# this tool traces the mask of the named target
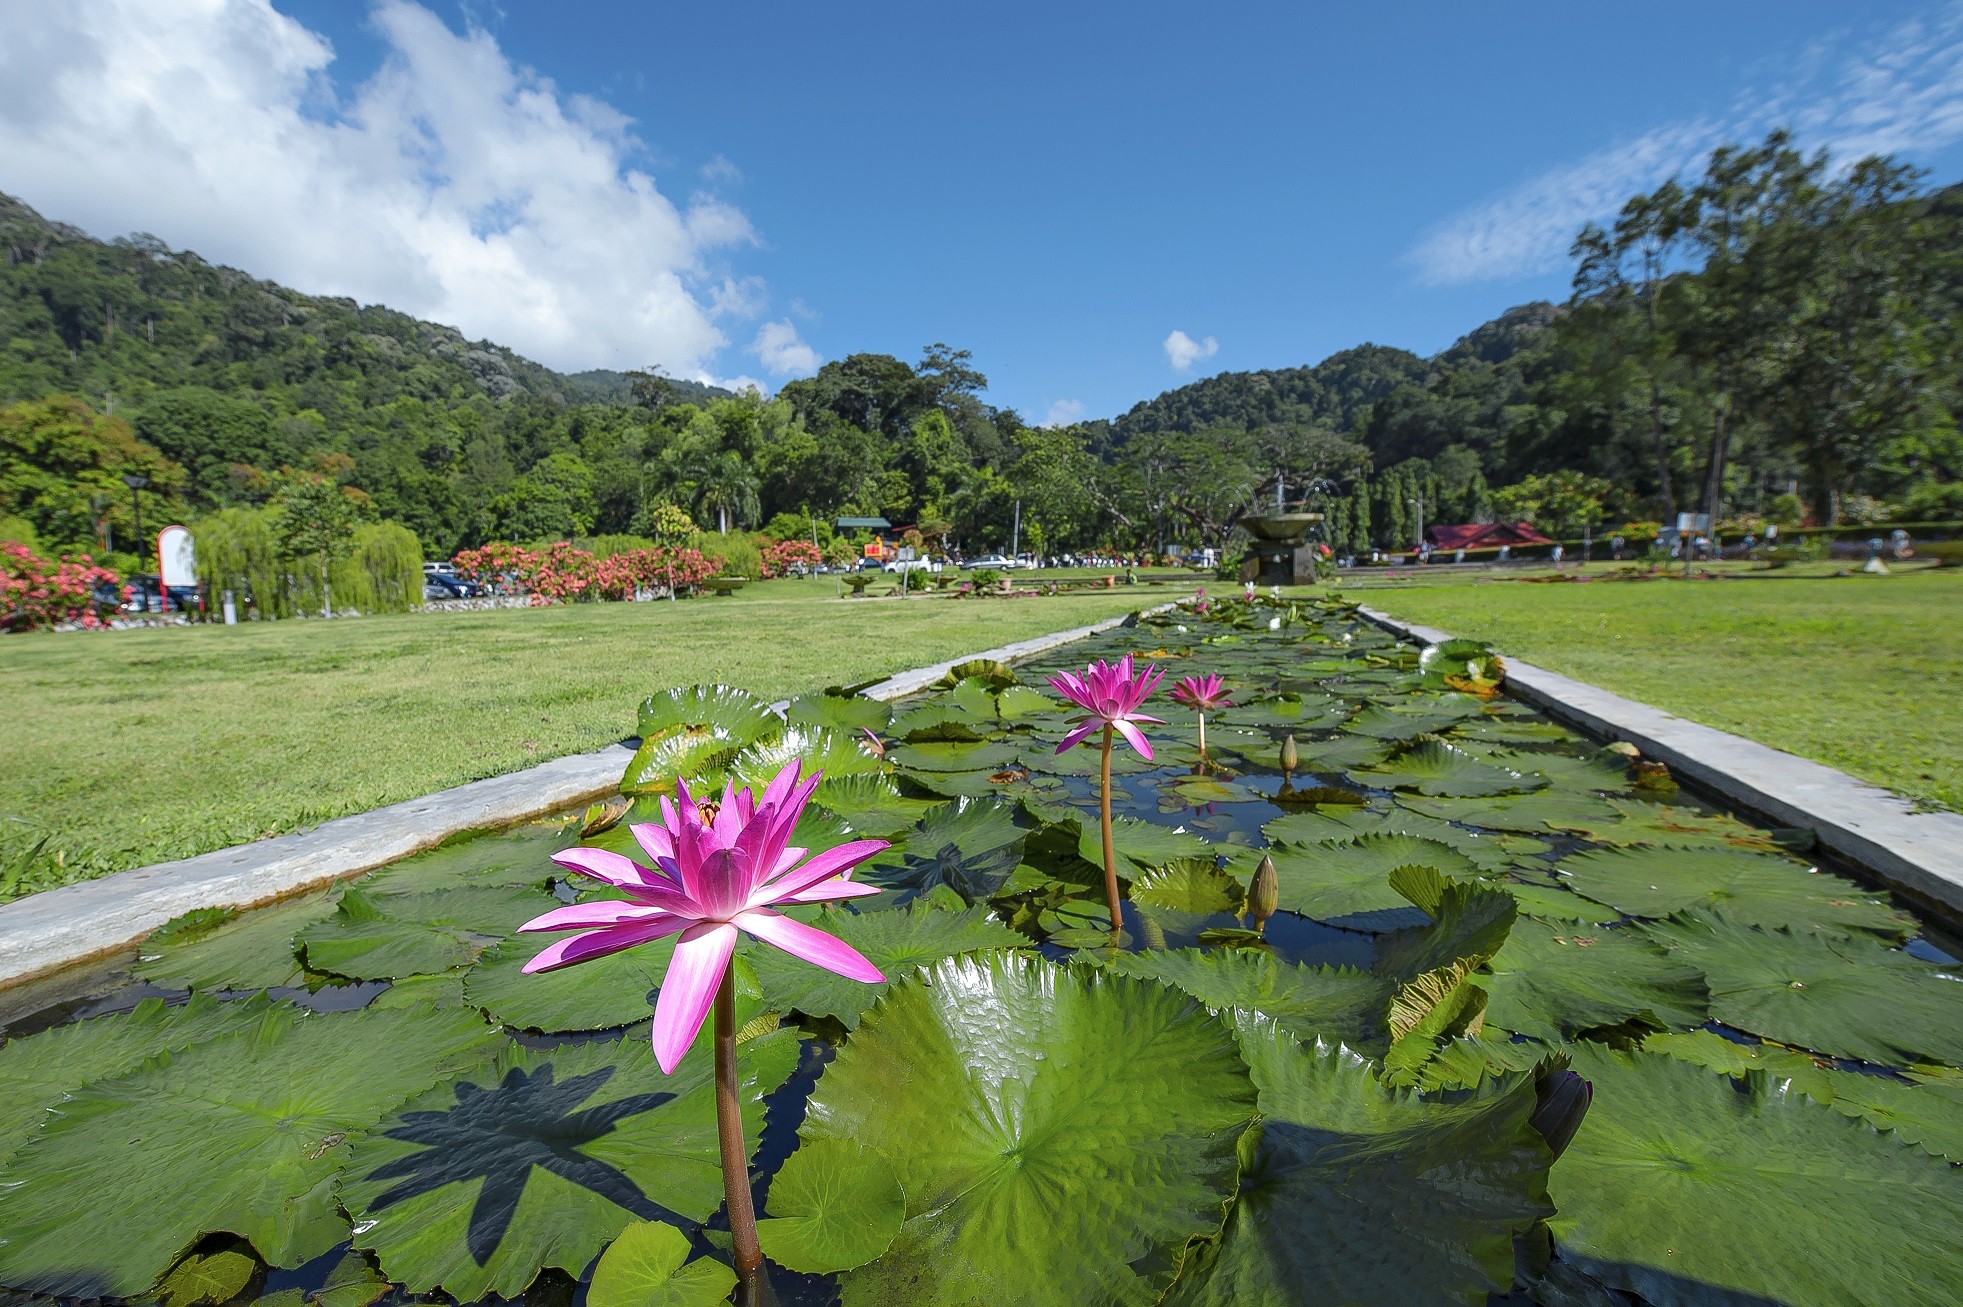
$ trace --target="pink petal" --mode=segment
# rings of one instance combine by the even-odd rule
[[[712,1006],[737,940],[737,929],[728,923],[705,922],[692,925],[682,934],[658,992],[652,1026],[652,1044],[657,1061],[665,1074],[672,1074],[692,1044]]]
[[[1148,761],[1154,760],[1152,750],[1144,735],[1131,720],[1121,720],[1113,721],[1112,726]]]
[[[1056,753],[1061,754],[1104,727],[1105,723],[1102,719],[1094,717],[1082,724],[1059,744]]]
[[[645,852],[656,861],[673,858],[675,841],[670,829],[655,823],[638,823],[630,826],[630,831]]]
[[[628,901],[601,901],[574,904],[553,909],[518,926],[519,932],[535,932],[597,929],[631,922],[644,921],[669,914],[664,908]]]
[[[646,883],[651,873],[623,855],[596,848],[576,847],[552,854],[550,860],[561,866],[580,874],[623,888],[638,888]]]
[[[796,957],[852,979],[873,983],[885,981],[885,977],[853,948],[838,938],[768,909],[758,909],[741,913],[732,919],[734,925]]]
[[[780,879],[765,884],[751,903],[751,907],[761,907],[770,902],[801,891],[807,887],[859,864],[890,847],[889,842],[882,840],[857,840],[840,845],[817,855],[804,865],[786,873]]]
[[[521,969],[526,975],[544,972],[605,956],[682,931],[693,923],[687,918],[665,916],[650,922],[627,924],[593,931],[560,940],[547,946]]]
[[[880,887],[843,879],[834,879],[807,888],[792,894],[778,897],[773,901],[783,903],[810,903],[845,899],[875,895],[884,892]]]

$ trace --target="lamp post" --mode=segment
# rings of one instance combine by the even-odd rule
[[[1417,527],[1416,531],[1417,539],[1416,546],[1421,561],[1423,557],[1424,529],[1423,521],[1424,505],[1421,497],[1415,497],[1406,501],[1415,507],[1417,518]]]

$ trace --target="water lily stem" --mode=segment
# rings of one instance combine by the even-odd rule
[[[714,1052],[717,1114],[727,1213],[733,1241],[735,1268],[747,1292],[753,1294],[760,1275],[762,1260],[749,1178],[740,1104],[736,1052],[735,994],[733,968],[725,967],[714,1005]]]
[[[1203,712],[1196,713],[1198,728],[1198,748],[1199,754],[1203,759],[1207,754],[1205,717]]]
[[[1122,929],[1123,920],[1121,913],[1112,824],[1111,799],[1111,768],[1114,728],[1107,724],[1103,732],[1100,770],[1101,834],[1107,896],[1112,931],[1115,938]]]

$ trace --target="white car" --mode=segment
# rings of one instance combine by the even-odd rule
[[[965,561],[960,565],[967,570],[976,570],[985,569],[1006,570],[1015,568],[1019,564],[999,554],[990,554],[977,559]]]
[[[944,565],[938,560],[922,559],[886,561],[883,565],[883,571],[890,573],[905,573],[915,571],[940,572]]]

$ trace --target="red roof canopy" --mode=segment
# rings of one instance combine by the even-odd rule
[[[1438,549],[1473,549],[1506,546],[1551,545],[1553,541],[1537,532],[1529,522],[1498,523],[1426,526],[1425,539]]]

